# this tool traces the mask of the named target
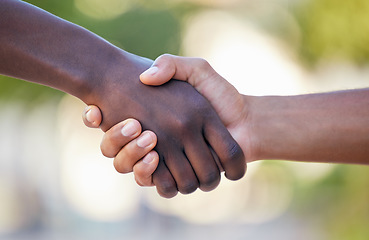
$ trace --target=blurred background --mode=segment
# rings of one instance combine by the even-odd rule
[[[86,128],[80,119],[84,104],[79,100],[48,88],[0,76],[0,239],[14,240],[45,239],[215,239],[304,239],[365,240],[369,238],[369,168],[365,166],[296,163],[279,161],[259,161],[249,165],[247,174],[241,181],[231,182],[224,178],[220,186],[210,193],[197,192],[187,196],[180,195],[170,200],[160,198],[154,189],[137,187],[132,174],[122,175],[115,172],[111,160],[101,156],[99,145],[102,135],[100,130]],[[165,53],[206,58],[216,70],[245,94],[260,95],[272,94],[283,95],[369,87],[369,1],[364,0],[113,0],[34,0],[29,2],[58,16],[87,28],[125,50],[145,57],[154,58]]]

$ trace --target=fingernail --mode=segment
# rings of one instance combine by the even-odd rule
[[[142,160],[144,163],[149,164],[154,160],[154,158],[153,154],[150,153],[146,155]]]
[[[158,68],[154,66],[155,67],[151,67],[142,73],[141,75],[151,75],[151,76],[156,74],[158,72]]]
[[[137,129],[134,123],[132,122],[127,122],[129,123],[125,124],[121,130],[121,133],[125,136],[127,137],[130,136],[134,135],[137,131]]]
[[[144,148],[150,145],[151,143],[152,145],[153,140],[150,134],[148,133],[144,133],[143,135],[139,137],[137,141],[137,145],[142,148]]]
[[[86,118],[87,121],[91,123],[93,123],[91,112],[91,108],[89,108],[85,114]]]

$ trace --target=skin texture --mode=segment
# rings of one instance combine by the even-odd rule
[[[218,185],[220,178],[220,171],[211,153],[212,148],[219,158],[228,178],[236,180],[244,175],[246,167],[242,150],[227,130],[208,101],[186,82],[172,81],[160,87],[146,86],[139,81],[139,75],[154,63],[151,60],[134,55],[117,48],[101,38],[83,28],[56,17],[40,9],[21,1],[2,0],[0,4],[0,73],[6,75],[52,87],[76,96],[86,103],[98,106],[101,110],[101,129],[106,131],[116,124],[127,118],[134,118],[139,120],[144,130],[149,129],[155,132],[157,137],[156,151],[159,155],[159,163],[153,175],[153,181],[160,195],[167,197],[174,197],[178,191],[185,194],[193,192],[199,187],[205,191],[212,190]],[[126,168],[121,169],[119,164],[115,164],[118,171],[126,172]]]
[[[154,186],[152,175],[156,169],[159,162],[159,158],[157,153],[154,149],[156,142],[156,134],[148,130],[145,132],[149,132],[152,137],[152,142],[147,147],[143,147],[137,144],[137,139],[143,135],[140,123],[134,119],[126,119],[126,120],[117,124],[106,132],[101,143],[101,150],[104,155],[109,157],[114,158],[114,165],[117,171],[121,173],[128,173],[133,171],[137,184],[141,186]],[[85,125],[91,128],[98,128],[101,120],[101,114],[100,110],[97,106],[91,105],[85,108],[85,110],[82,115]],[[123,133],[123,127],[127,125],[130,123],[132,127],[129,135]]]
[[[279,159],[299,161],[369,164],[369,89],[362,89],[315,94],[309,94],[293,96],[268,96],[256,97],[239,94],[226,80],[216,73],[206,61],[202,59],[180,57],[168,55],[164,55],[157,59],[154,65],[161,69],[154,74],[144,74],[140,76],[143,83],[153,85],[160,85],[172,77],[186,81],[192,85],[204,96],[209,100],[228,129],[246,153],[248,162],[265,159]]]
[[[169,55],[163,55],[156,60],[152,67],[141,75],[141,82],[152,85],[160,85],[174,78],[188,82],[209,100],[228,129],[246,154],[248,162],[265,159],[279,159],[295,161],[340,163],[353,164],[369,164],[369,89],[365,89],[293,96],[273,96],[253,97],[239,94],[234,87],[214,71],[205,60],[196,58],[187,58]],[[120,154],[124,153],[128,157],[119,160],[131,166],[135,174],[136,181],[145,186],[151,186],[150,175],[156,164],[154,160],[148,164],[143,162],[141,157],[152,149],[142,149],[125,138],[126,146],[117,142],[110,142],[118,149]],[[92,106],[93,111],[98,115],[99,109]],[[139,135],[140,129],[136,127],[136,134]],[[109,138],[111,133],[107,133],[105,139]],[[143,158],[151,158],[151,153]],[[139,156],[134,155],[139,152]]]

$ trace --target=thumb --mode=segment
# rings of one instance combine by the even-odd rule
[[[187,80],[186,73],[183,65],[181,61],[179,61],[178,57],[173,55],[165,54],[158,57],[154,62],[152,66],[140,75],[141,82],[147,85],[157,86],[165,83],[174,78],[178,80]]]
[[[87,127],[93,128],[97,128],[100,126],[102,119],[102,115],[100,110],[97,106],[93,105],[90,105],[86,107],[82,114],[82,118],[84,123]]]
[[[172,77],[168,75],[164,78],[162,75],[164,74],[161,72],[159,72],[159,70],[157,66],[151,66],[151,67],[141,74],[140,77],[141,82],[147,85],[149,85],[156,86],[161,85],[170,80]]]

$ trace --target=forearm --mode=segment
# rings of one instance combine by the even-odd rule
[[[173,197],[179,191],[183,193],[190,193],[198,187],[205,190],[210,190],[218,184],[220,179],[219,171],[209,149],[214,151],[219,158],[228,178],[234,180],[241,178],[245,172],[246,167],[243,152],[229,133],[209,103],[189,84],[177,81],[172,81],[158,88],[143,85],[139,80],[139,75],[152,65],[152,61],[125,52],[111,45],[99,37],[84,29],[20,1],[2,0],[0,4],[0,73],[53,87],[76,96],[88,104],[94,104],[101,108],[103,120],[100,126],[105,131],[124,119],[135,118],[139,120],[143,129],[149,129],[157,133],[158,141],[156,149],[160,156],[159,164],[153,176],[153,181],[162,196]]]
[[[256,144],[258,147],[256,159],[278,159],[302,161],[323,162],[354,163],[364,163],[369,164],[369,89],[317,94],[294,96],[284,96],[256,97],[252,109],[253,128]]]
[[[0,4],[0,74],[6,75],[52,87],[76,96],[83,100],[88,102],[89,95],[93,90],[101,85],[101,81],[105,75],[111,68],[113,62],[118,60],[122,63],[121,67],[124,67],[124,52],[116,48],[101,38],[83,28],[59,18],[36,7],[20,1],[4,0]]]

